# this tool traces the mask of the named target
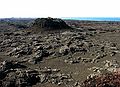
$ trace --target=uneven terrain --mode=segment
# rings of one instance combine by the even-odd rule
[[[0,24],[0,65],[1,63],[0,72],[0,87],[81,87],[81,84],[84,80],[89,79],[95,76],[95,75],[107,73],[112,72],[119,70],[120,66],[120,22],[108,22],[86,21],[77,21],[65,20],[65,21],[68,25],[72,27],[71,29],[62,29],[50,31],[45,31],[34,33],[29,29],[32,29],[28,26],[16,27],[19,25],[16,25],[12,24],[12,25],[5,22]],[[31,20],[28,22],[31,23]]]

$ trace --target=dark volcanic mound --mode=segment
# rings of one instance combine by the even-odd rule
[[[63,20],[56,18],[38,18],[34,21],[33,26],[33,28],[36,28],[38,30],[57,30],[66,29],[70,29],[71,27],[66,24]]]

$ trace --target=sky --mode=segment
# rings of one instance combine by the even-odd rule
[[[119,4],[120,0],[0,0],[0,18],[4,18],[17,17],[26,18],[31,17],[35,18],[40,17],[72,17],[120,17],[120,6]]]

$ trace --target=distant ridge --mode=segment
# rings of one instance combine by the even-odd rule
[[[115,21],[120,22],[120,17],[60,17],[60,19],[67,20],[77,20],[90,21]],[[34,20],[38,18],[0,18],[0,20],[4,21],[2,20],[7,21],[15,21],[18,20],[16,21],[21,20]]]
[[[60,19],[69,20],[81,20],[94,21],[116,21],[120,22],[120,17],[63,17]]]

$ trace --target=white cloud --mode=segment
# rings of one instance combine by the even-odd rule
[[[120,17],[120,13],[119,10],[120,6],[119,4],[119,0],[0,0],[0,17],[49,17],[47,16],[56,17],[109,17]]]

